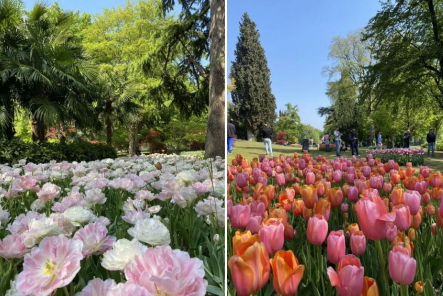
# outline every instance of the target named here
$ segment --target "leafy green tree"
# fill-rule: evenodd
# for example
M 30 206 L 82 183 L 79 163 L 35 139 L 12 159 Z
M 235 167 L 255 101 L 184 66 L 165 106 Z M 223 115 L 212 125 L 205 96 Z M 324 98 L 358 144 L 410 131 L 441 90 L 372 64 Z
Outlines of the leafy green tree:
M 259 132 L 263 124 L 273 125 L 276 118 L 275 110 L 276 106 L 275 98 L 271 91 L 270 71 L 268 67 L 265 52 L 259 41 L 260 36 L 255 24 L 249 17 L 247 13 L 245 13 L 240 24 L 240 33 L 235 51 L 235 59 L 232 64 L 231 71 L 231 75 L 235 82 L 236 88 L 231 92 L 233 103 L 238 106 L 238 116 L 243 122 L 247 130 L 251 131 L 259 138 Z
M 277 121 L 274 126 L 274 131 L 281 131 L 285 133 L 289 141 L 294 142 L 298 142 L 298 138 L 300 134 L 301 122 L 298 112 L 299 111 L 297 105 L 292 106 L 292 103 L 288 103 L 284 106 L 286 106 L 286 110 L 280 113 Z

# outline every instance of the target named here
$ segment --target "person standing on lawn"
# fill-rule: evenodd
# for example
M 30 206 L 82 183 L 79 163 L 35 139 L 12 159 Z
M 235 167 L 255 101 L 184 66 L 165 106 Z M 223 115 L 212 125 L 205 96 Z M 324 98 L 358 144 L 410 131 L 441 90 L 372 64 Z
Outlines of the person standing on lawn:
M 435 146 L 436 138 L 435 134 L 434 133 L 433 129 L 430 129 L 429 133 L 427 134 L 428 150 L 428 157 L 429 155 L 430 149 L 432 149 L 432 157 L 434 157 Z
M 356 156 L 360 156 L 359 152 L 358 151 L 358 139 L 355 128 L 354 130 L 353 128 L 349 136 L 349 137 L 351 148 L 351 155 L 354 155 L 354 151 Z
M 340 138 L 342 134 L 340 133 L 339 128 L 338 126 L 334 132 L 334 140 L 336 147 L 336 156 L 339 157 L 340 157 Z
M 262 129 L 262 135 L 265 147 L 266 155 L 268 155 L 273 156 L 272 149 L 272 140 L 271 142 L 272 135 L 272 131 L 268 126 L 267 124 L 264 124 L 264 126 Z
M 230 119 L 229 123 L 227 125 L 227 148 L 228 154 L 231 154 L 233 145 L 235 139 L 236 131 L 235 125 L 233 123 L 233 119 Z
M 404 148 L 409 148 L 410 144 L 410 130 L 409 127 L 407 131 L 404 135 Z
M 381 132 L 379 132 L 377 136 L 377 148 L 382 149 L 383 145 L 383 138 Z
M 328 132 L 326 132 L 324 136 L 324 142 L 326 146 L 326 152 L 330 152 L 330 137 Z

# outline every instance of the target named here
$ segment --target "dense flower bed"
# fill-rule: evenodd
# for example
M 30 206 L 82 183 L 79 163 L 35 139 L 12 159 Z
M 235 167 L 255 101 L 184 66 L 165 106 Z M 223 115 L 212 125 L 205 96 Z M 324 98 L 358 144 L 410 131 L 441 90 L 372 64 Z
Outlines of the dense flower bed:
M 384 163 L 379 159 L 369 158 L 353 159 L 340 158 L 335 160 L 320 156 L 314 159 L 307 153 L 299 156 L 296 152 L 293 157 L 285 156 L 266 158 L 262 155 L 249 161 L 238 154 L 227 169 L 228 187 L 227 214 L 229 219 L 228 228 L 228 268 L 228 286 L 230 295 L 335 295 L 344 296 L 377 295 L 441 295 L 443 280 L 443 208 L 441 201 L 443 194 L 443 178 L 440 172 L 431 172 L 425 165 L 418 170 L 408 164 L 405 170 L 392 160 Z
M 326 145 L 324 144 L 320 144 L 319 151 L 326 151 Z M 336 145 L 335 144 L 331 144 L 329 145 L 330 151 L 335 151 L 336 147 Z
M 28 163 L 21 161 L 15 166 L 0 165 L 0 196 L 2 200 L 0 211 L 0 278 L 0 295 L 77 295 L 81 296 L 102 295 L 204 295 L 208 292 L 217 295 L 224 295 L 224 181 L 224 160 L 199 160 L 195 158 L 156 154 L 142 157 L 111 159 L 89 162 L 53 162 L 42 164 Z
M 406 165 L 406 163 L 410 162 L 414 165 L 424 165 L 424 150 L 421 148 L 393 148 L 391 149 L 380 149 L 368 150 L 366 154 L 374 156 L 372 158 L 379 158 L 383 162 L 388 162 L 389 160 L 393 160 L 401 165 Z

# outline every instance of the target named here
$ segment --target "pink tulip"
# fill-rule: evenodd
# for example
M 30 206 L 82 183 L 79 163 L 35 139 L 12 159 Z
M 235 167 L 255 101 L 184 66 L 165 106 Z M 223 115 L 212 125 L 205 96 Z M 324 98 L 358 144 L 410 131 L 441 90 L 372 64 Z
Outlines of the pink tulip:
M 356 202 L 358 199 L 358 193 L 359 193 L 357 188 L 355 187 L 349 187 L 347 191 L 347 194 L 349 201 L 354 202 Z
M 348 212 L 348 207 L 349 207 L 347 203 L 342 203 L 341 206 L 341 211 L 344 213 Z
M 231 217 L 232 211 L 233 204 L 231 199 L 228 199 L 227 202 L 227 216 L 229 219 L 230 215 Z
M 83 244 L 82 253 L 84 257 L 91 255 L 99 255 L 112 248 L 113 244 L 116 239 L 114 236 L 107 236 L 108 230 L 102 223 L 95 222 L 87 225 L 83 228 L 81 228 L 74 234 L 73 240 L 80 240 Z
M 315 183 L 315 174 L 312 172 L 308 172 L 306 175 L 306 183 L 307 185 L 311 185 Z
M 236 178 L 236 182 L 237 186 L 241 188 L 246 186 L 247 184 L 247 178 L 245 173 L 241 173 L 237 174 Z
M 32 249 L 31 253 L 25 256 L 23 266 L 23 271 L 17 276 L 17 290 L 19 294 L 28 295 L 32 294 L 41 295 L 49 295 L 57 289 L 70 284 L 80 270 L 80 262 L 83 258 L 81 251 L 82 249 L 82 243 L 75 240 L 70 240 L 61 234 L 58 236 L 52 236 L 46 237 L 40 242 L 39 246 Z
M 370 178 L 370 186 L 371 188 L 379 190 L 382 189 L 383 185 L 383 177 L 381 176 L 373 176 L 371 177 Z
M 395 212 L 389 213 L 384 203 L 379 196 L 374 195 L 370 197 L 364 197 L 358 201 L 355 207 L 360 226 L 362 230 L 366 237 L 372 240 L 380 240 L 386 237 L 387 226 L 388 222 L 393 222 L 395 219 Z
M 282 167 L 278 165 L 278 166 L 275 167 L 275 172 L 278 174 L 282 173 L 283 171 Z
M 372 167 L 373 166 L 375 165 L 375 160 L 373 159 L 369 159 L 368 161 L 368 165 Z
M 408 206 L 402 205 L 404 204 L 400 204 L 393 207 L 393 212 L 394 210 L 396 214 L 394 223 L 400 231 L 405 231 L 405 230 L 410 228 L 412 223 L 412 217 L 409 209 Z
M 93 278 L 95 279 L 89 281 L 87 286 L 82 290 L 78 296 L 90 296 L 105 295 L 109 295 L 108 292 L 111 288 L 115 287 L 116 285 L 115 281 L 112 279 L 108 279 L 105 281 L 99 278 Z
M 411 214 L 415 216 L 418 212 L 420 207 L 421 197 L 420 193 L 417 191 L 407 190 L 404 194 L 404 204 L 408 206 L 411 213 Z
M 267 251 L 269 255 L 271 255 L 278 251 L 282 249 L 284 242 L 284 232 L 285 228 L 283 223 L 281 223 L 279 219 L 272 218 L 265 222 L 267 223 L 262 225 L 259 232 L 260 241 L 264 244 Z
M 355 177 L 355 171 L 356 173 L 355 168 L 355 167 L 352 166 L 348 168 L 347 173 L 349 174 L 353 174 Z
M 254 213 L 252 213 L 249 221 L 246 227 L 246 230 L 248 230 L 252 233 L 250 234 L 257 234 L 259 230 L 259 228 L 262 222 L 263 218 L 262 216 Z
M 426 192 L 428 185 L 429 184 L 425 181 L 417 181 L 417 183 L 415 185 L 415 190 L 419 192 L 420 194 L 424 194 Z
M 389 160 L 388 163 L 389 170 L 391 170 L 395 169 L 395 161 L 393 160 Z
M 352 174 L 348 173 L 347 175 L 346 173 L 346 181 L 347 183 L 352 185 L 353 183 L 354 185 L 354 178 L 355 180 L 354 174 Z
M 335 170 L 333 173 L 333 179 L 335 183 L 337 183 L 341 182 L 342 178 L 342 174 L 340 170 Z
M 232 206 L 230 218 L 231 226 L 235 229 L 241 229 L 246 227 L 249 221 L 250 217 L 250 212 L 251 210 L 249 205 L 236 204 L 235 206 Z
M 280 186 L 284 186 L 285 184 L 285 175 L 282 173 L 278 173 L 280 174 L 277 174 L 275 178 L 276 180 L 277 185 Z
M 354 231 L 351 235 L 350 240 L 351 250 L 354 255 L 361 255 L 365 252 L 366 246 L 366 238 L 362 231 Z
M 338 274 L 332 267 L 328 267 L 327 272 L 332 286 L 337 288 L 338 296 L 358 296 L 362 293 L 363 287 L 364 273 L 364 269 L 361 264 L 359 259 L 355 256 L 350 254 L 343 257 L 340 261 L 338 267 Z
M 394 223 L 390 223 L 387 228 L 386 237 L 388 241 L 393 242 L 398 236 L 398 232 L 397 227 Z
M 420 169 L 420 173 L 424 178 L 428 178 L 430 174 L 430 170 L 429 167 L 425 166 L 422 166 Z
M 361 168 L 363 174 L 366 178 L 370 176 L 371 172 L 371 168 L 368 166 L 363 166 L 362 169 Z
M 391 279 L 395 282 L 406 285 L 410 285 L 413 281 L 415 277 L 416 269 L 416 261 L 411 255 L 407 249 L 401 246 L 395 246 L 392 251 L 390 251 L 388 260 L 389 266 L 389 272 Z
M 299 164 L 299 168 L 302 170 L 306 168 L 306 163 L 304 159 L 300 159 Z
M 383 191 L 386 193 L 390 193 L 392 189 L 392 184 L 387 182 L 383 184 Z
M 11 235 L 7 235 L 4 239 L 0 241 L 0 256 L 6 259 L 19 258 L 23 258 L 24 255 L 30 251 L 24 244 L 24 239 L 23 235 L 17 234 L 13 234 Z
M 324 216 L 316 214 L 312 217 L 310 217 L 308 221 L 307 232 L 307 238 L 310 243 L 316 245 L 320 246 L 324 241 L 326 238 L 328 231 L 328 223 Z
M 327 257 L 330 263 L 336 264 L 344 257 L 346 253 L 346 249 L 344 233 L 343 230 L 339 230 L 341 231 L 331 231 L 328 237 L 327 242 Z

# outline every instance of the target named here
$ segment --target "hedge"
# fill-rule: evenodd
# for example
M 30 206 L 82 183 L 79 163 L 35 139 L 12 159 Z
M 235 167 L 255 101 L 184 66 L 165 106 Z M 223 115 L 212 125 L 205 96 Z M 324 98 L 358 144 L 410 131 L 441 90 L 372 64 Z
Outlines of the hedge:
M 93 144 L 81 141 L 67 144 L 53 143 L 27 143 L 17 139 L 9 141 L 7 140 L 0 140 L 0 164 L 6 163 L 13 164 L 17 163 L 22 159 L 26 159 L 27 162 L 40 163 L 46 163 L 52 160 L 58 161 L 67 161 L 71 162 L 76 161 L 90 161 L 117 157 L 116 150 L 112 147 L 102 144 Z

